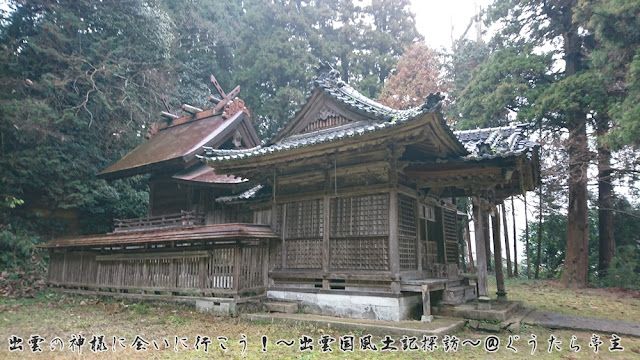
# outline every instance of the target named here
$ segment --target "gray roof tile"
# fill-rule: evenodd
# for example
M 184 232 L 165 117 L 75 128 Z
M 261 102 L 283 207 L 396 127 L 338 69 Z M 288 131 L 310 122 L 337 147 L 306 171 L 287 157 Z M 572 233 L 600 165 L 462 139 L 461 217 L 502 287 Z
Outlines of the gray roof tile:
M 518 155 L 529 152 L 535 147 L 540 145 L 526 138 L 526 133 L 528 126 L 525 124 L 516 124 L 509 126 L 470 130 L 453 132 L 463 144 L 470 154 L 465 157 L 465 160 L 477 160 L 508 157 Z

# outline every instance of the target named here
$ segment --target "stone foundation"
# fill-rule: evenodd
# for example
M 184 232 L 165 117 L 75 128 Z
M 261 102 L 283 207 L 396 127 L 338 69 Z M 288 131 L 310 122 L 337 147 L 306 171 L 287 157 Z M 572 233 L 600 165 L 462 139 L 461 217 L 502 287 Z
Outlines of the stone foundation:
M 268 299 L 280 301 L 293 301 L 298 303 L 301 310 L 306 313 L 347 318 L 393 321 L 414 320 L 419 319 L 422 311 L 422 300 L 420 294 L 407 294 L 387 296 L 359 295 L 353 295 L 329 293 L 313 293 L 289 291 L 270 291 L 267 294 Z

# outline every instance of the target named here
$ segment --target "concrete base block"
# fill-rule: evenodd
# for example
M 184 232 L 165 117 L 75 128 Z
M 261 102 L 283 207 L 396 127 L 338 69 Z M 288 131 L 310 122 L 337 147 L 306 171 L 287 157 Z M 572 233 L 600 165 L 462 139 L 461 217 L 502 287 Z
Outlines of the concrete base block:
M 491 307 L 490 298 L 486 297 L 479 297 L 478 300 L 478 310 L 491 310 Z
M 307 293 L 291 291 L 271 290 L 266 294 L 269 300 L 296 302 L 304 313 L 340 317 L 347 318 L 381 320 L 386 321 L 399 321 L 417 319 L 422 312 L 422 302 L 421 295 L 417 293 L 409 295 L 387 296 L 357 295 L 352 295 L 329 293 Z
M 272 312 L 289 313 L 289 314 L 298 312 L 298 304 L 291 302 L 263 302 L 263 308 L 265 312 Z
M 421 322 L 429 323 L 433 321 L 434 317 L 431 315 L 427 316 L 423 315 L 421 317 Z
M 216 302 L 208 300 L 196 300 L 196 310 L 200 312 L 205 312 L 210 313 L 216 316 L 230 316 L 228 315 L 236 316 L 236 304 L 229 302 Z

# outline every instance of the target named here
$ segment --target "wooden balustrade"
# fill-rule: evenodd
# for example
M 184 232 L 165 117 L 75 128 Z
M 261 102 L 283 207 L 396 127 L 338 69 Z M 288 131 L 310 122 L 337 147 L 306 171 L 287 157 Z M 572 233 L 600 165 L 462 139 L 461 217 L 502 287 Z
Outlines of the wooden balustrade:
M 170 214 L 159 216 L 155 216 L 142 218 L 126 219 L 114 219 L 114 232 L 118 233 L 145 230 L 161 229 L 189 227 L 204 225 L 204 214 L 201 214 L 194 212 L 181 211 L 181 213 Z

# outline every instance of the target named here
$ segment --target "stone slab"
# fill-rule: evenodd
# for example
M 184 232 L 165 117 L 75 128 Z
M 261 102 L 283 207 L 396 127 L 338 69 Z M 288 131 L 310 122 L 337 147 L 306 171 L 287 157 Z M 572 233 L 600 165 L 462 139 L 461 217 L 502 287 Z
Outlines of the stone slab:
M 522 323 L 530 325 L 538 325 L 542 327 L 553 329 L 563 329 L 587 331 L 602 333 L 614 333 L 618 335 L 624 335 L 640 337 L 640 323 L 596 318 L 574 316 L 535 311 L 533 311 L 522 319 Z
M 286 313 L 290 314 L 298 312 L 298 304 L 293 302 L 263 302 L 263 308 L 265 312 L 273 312 Z
M 349 319 L 309 314 L 290 314 L 272 313 L 270 314 L 240 314 L 242 318 L 255 322 L 282 323 L 300 325 L 312 325 L 319 328 L 332 328 L 345 334 L 370 334 L 378 336 L 393 335 L 400 335 L 415 336 L 420 338 L 424 335 L 435 335 L 442 337 L 445 335 L 451 335 L 462 330 L 466 324 L 466 320 L 440 317 L 436 317 L 432 322 L 424 323 L 416 320 L 412 321 L 403 321 L 399 322 L 370 320 L 362 319 Z
M 486 310 L 478 309 L 478 302 L 474 301 L 466 304 L 451 306 L 439 306 L 435 312 L 436 315 L 440 315 L 458 318 L 470 319 L 500 323 L 508 319 L 520 310 L 523 306 L 522 302 L 515 301 L 506 303 L 499 303 L 492 300 L 490 310 Z

